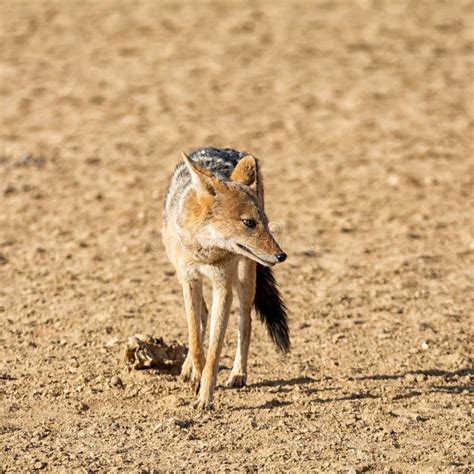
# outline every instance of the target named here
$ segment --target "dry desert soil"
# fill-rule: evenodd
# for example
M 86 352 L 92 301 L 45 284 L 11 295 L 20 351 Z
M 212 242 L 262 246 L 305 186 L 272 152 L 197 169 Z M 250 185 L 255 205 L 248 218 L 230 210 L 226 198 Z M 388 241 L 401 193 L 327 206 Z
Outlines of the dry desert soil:
M 249 1 L 0 1 L 0 472 L 216 472 L 472 472 L 472 359 L 474 292 L 473 181 L 474 81 L 474 5 L 472 1 L 405 0 Z M 250 353 L 248 386 L 239 390 L 224 387 L 235 351 L 236 314 L 233 309 L 222 358 L 214 412 L 195 411 L 192 392 L 176 375 L 155 370 L 128 370 L 122 358 L 126 338 L 141 333 L 185 343 L 187 336 L 179 286 L 160 240 L 161 206 L 168 179 L 182 152 L 205 145 L 243 149 L 260 158 L 266 182 L 266 207 L 275 234 L 290 258 L 274 270 L 290 311 L 292 351 L 287 357 L 277 353 L 260 322 L 255 321 Z

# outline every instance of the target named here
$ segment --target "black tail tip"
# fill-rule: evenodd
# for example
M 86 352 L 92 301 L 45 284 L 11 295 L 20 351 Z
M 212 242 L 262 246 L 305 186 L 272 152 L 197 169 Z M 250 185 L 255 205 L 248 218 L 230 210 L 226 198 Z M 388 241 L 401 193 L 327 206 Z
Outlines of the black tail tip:
M 254 304 L 256 310 L 259 315 L 261 320 L 266 324 L 268 333 L 279 351 L 283 353 L 288 353 L 291 347 L 290 340 L 288 323 L 287 310 L 277 286 L 272 270 L 257 263 L 256 294 Z
M 279 315 L 279 319 L 265 319 L 267 330 L 278 351 L 284 354 L 290 353 L 291 348 L 291 344 L 290 340 L 288 323 L 287 318 L 286 309 L 283 304 L 279 307 L 279 311 L 275 312 Z
M 289 337 L 289 335 L 286 335 L 288 336 L 284 339 L 275 341 L 277 349 L 284 354 L 288 354 L 291 350 L 291 345 Z

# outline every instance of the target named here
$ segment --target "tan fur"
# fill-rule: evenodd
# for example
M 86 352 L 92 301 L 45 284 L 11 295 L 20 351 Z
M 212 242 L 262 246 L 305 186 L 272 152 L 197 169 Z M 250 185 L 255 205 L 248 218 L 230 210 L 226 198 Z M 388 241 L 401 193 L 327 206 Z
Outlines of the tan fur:
M 246 385 L 248 352 L 250 343 L 251 327 L 251 311 L 255 295 L 256 277 L 256 263 L 248 259 L 242 259 L 238 265 L 238 271 L 236 285 L 240 308 L 240 320 L 239 324 L 236 355 L 231 373 L 227 383 L 231 387 L 241 387 Z
M 172 209 L 164 224 L 162 234 L 168 255 L 175 267 L 183 290 L 183 296 L 189 336 L 189 353 L 182 369 L 183 378 L 190 379 L 194 389 L 198 392 L 197 407 L 206 409 L 211 406 L 217 378 L 218 366 L 232 301 L 232 287 L 236 287 L 240 305 L 240 318 L 237 351 L 232 371 L 228 382 L 228 386 L 239 387 L 245 384 L 247 375 L 247 363 L 251 326 L 250 314 L 255 295 L 256 275 L 256 260 L 266 266 L 278 263 L 274 256 L 282 251 L 269 231 L 268 222 L 263 210 L 263 186 L 256 159 L 249 155 L 241 159 L 234 169 L 229 181 L 221 182 L 206 169 L 202 168 L 184 155 L 183 157 L 192 179 L 192 187 L 183 198 L 181 208 Z M 202 280 L 204 276 L 210 278 L 212 285 L 212 305 L 210 311 L 209 344 L 206 358 L 204 354 L 204 337 L 208 313 L 202 294 Z M 256 224 L 253 228 L 247 227 L 243 221 L 253 219 Z
M 185 215 L 185 219 L 189 226 L 192 228 L 200 226 L 208 214 L 210 209 L 214 202 L 214 197 L 210 195 L 206 195 L 198 196 L 197 192 L 193 190 L 189 193 L 190 195 L 185 202 L 184 211 Z
M 245 185 L 250 187 L 255 190 L 257 189 L 257 167 L 255 158 L 251 155 L 247 155 L 240 161 L 234 170 L 231 175 L 231 181 L 239 182 Z

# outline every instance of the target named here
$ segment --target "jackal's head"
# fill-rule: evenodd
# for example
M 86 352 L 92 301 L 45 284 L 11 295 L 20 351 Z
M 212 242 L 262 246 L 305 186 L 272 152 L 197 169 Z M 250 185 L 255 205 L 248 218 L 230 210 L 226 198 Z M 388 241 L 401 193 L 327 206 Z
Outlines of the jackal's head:
M 187 226 L 194 231 L 201 244 L 207 247 L 216 247 L 240 254 L 266 266 L 271 266 L 286 259 L 286 255 L 275 240 L 268 227 L 268 221 L 263 208 L 262 183 L 259 182 L 258 162 L 253 156 L 247 155 L 240 160 L 234 169 L 228 181 L 222 181 L 209 170 L 199 165 L 183 154 L 183 158 L 191 175 L 193 189 L 186 202 L 184 210 Z

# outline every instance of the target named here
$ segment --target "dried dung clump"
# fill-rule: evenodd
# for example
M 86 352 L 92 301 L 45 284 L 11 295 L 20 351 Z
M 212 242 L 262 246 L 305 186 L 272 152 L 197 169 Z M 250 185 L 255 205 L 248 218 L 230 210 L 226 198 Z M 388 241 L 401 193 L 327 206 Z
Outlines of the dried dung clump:
M 173 340 L 169 345 L 161 338 L 155 338 L 152 336 L 138 334 L 127 339 L 125 351 L 125 363 L 131 368 L 137 370 L 151 368 L 156 368 L 162 371 L 171 372 L 179 372 L 187 353 L 187 347 Z

